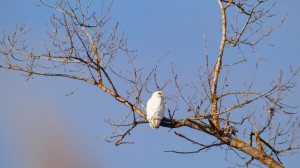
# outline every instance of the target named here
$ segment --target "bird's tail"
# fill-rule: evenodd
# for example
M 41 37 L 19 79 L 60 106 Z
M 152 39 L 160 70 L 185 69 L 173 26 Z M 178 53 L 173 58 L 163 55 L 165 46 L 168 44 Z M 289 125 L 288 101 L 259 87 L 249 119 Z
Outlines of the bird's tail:
M 149 124 L 150 122 L 150 128 L 159 128 L 160 124 L 162 120 L 163 119 L 157 118 L 152 118 L 154 119 L 150 119 Z

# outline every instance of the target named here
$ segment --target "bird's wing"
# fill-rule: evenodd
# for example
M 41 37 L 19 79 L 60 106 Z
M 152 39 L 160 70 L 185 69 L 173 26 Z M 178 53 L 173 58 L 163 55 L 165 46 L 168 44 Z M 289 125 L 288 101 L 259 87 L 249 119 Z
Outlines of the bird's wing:
M 154 117 L 157 118 L 163 118 L 164 112 L 164 106 L 163 102 L 161 98 L 152 98 L 154 97 L 150 98 L 147 104 L 147 118 L 148 120 L 154 118 Z

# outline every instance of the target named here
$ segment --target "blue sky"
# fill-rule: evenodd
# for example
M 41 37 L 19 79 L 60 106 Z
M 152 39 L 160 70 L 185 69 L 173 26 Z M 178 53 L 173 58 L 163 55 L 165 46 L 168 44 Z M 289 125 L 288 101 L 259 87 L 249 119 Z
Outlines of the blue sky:
M 199 154 L 184 155 L 162 152 L 166 150 L 194 150 L 195 146 L 175 136 L 173 132 L 166 128 L 151 130 L 148 125 L 138 126 L 126 140 L 136 142 L 132 145 L 122 145 L 118 147 L 110 143 L 95 138 L 108 134 L 113 129 L 104 121 L 109 118 L 116 121 L 120 121 L 123 113 L 127 113 L 128 109 L 95 87 L 83 83 L 74 95 L 64 96 L 75 89 L 79 82 L 65 79 L 34 76 L 33 80 L 27 81 L 20 73 L 0 69 L 0 91 L 0 167 L 19 168 L 39 168 L 47 162 L 42 159 L 50 153 L 44 151 L 54 151 L 50 158 L 68 160 L 68 158 L 75 158 L 77 167 L 106 167 L 110 168 L 127 167 L 135 168 L 140 167 L 226 167 L 231 166 L 224 159 L 224 150 L 213 149 Z M 193 73 L 204 63 L 203 31 L 206 26 L 208 51 L 211 60 L 214 60 L 219 46 L 220 36 L 219 25 L 220 13 L 217 1 L 202 2 L 195 0 L 185 2 L 178 0 L 116 0 L 112 10 L 112 21 L 120 21 L 120 31 L 124 31 L 129 40 L 129 48 L 138 49 L 137 63 L 148 71 L 153 67 L 158 59 L 166 53 L 170 52 L 160 65 L 159 69 L 161 81 L 170 74 L 170 66 L 172 61 L 182 83 L 189 81 L 195 77 Z M 260 63 L 256 87 L 264 90 L 278 74 L 281 68 L 288 75 L 289 66 L 299 66 L 300 59 L 298 49 L 300 45 L 300 13 L 299 8 L 300 2 L 296 0 L 277 1 L 274 11 L 278 15 L 267 22 L 274 26 L 288 13 L 287 21 L 271 35 L 267 40 L 276 46 L 272 47 L 262 44 L 258 49 L 258 53 L 267 60 Z M 43 7 L 38 7 L 38 1 L 34 0 L 0 0 L 0 30 L 13 31 L 16 25 L 23 21 L 32 29 L 28 40 L 32 46 L 40 47 L 40 41 L 46 39 L 45 24 L 54 11 Z M 232 85 L 238 85 L 240 81 L 248 80 L 253 71 L 258 57 L 247 51 L 246 55 L 249 59 L 249 63 L 245 66 L 237 66 L 231 70 Z M 300 154 L 283 158 L 284 166 L 293 168 L 299 165 Z M 293 105 L 299 105 L 300 95 L 300 85 L 295 88 L 295 93 L 286 100 Z M 202 139 L 208 139 L 206 135 L 197 132 L 189 131 L 183 128 L 179 131 L 186 131 L 195 137 Z M 239 55 L 233 51 L 228 51 L 225 63 L 235 62 L 239 58 L 233 58 L 229 55 Z M 299 139 L 296 145 L 300 145 Z M 56 146 L 52 144 L 61 144 Z

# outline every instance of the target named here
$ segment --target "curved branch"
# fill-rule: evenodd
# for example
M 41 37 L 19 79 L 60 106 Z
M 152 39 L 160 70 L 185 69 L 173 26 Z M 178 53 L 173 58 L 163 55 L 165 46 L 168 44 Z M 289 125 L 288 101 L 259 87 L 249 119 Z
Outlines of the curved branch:
M 218 81 L 222 65 L 223 51 L 224 53 L 226 38 L 226 34 L 227 30 L 226 26 L 227 24 L 226 19 L 226 15 L 225 11 L 227 7 L 231 4 L 232 0 L 230 0 L 224 7 L 221 0 L 218 0 L 221 9 L 222 15 L 222 37 L 219 51 L 217 60 L 215 66 L 213 78 L 213 81 L 211 91 L 211 108 L 212 114 L 217 114 L 218 108 L 217 104 L 219 99 L 217 96 L 217 91 Z M 214 116 L 213 120 L 214 126 L 215 124 L 216 129 L 220 129 L 218 118 L 218 116 Z

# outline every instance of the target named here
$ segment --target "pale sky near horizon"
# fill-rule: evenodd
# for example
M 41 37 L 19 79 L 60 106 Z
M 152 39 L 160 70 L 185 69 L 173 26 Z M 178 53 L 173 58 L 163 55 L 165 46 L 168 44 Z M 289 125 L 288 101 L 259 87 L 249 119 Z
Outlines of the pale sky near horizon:
M 60 166 L 64 164 L 62 160 L 69 160 L 72 167 L 103 167 L 111 168 L 128 167 L 135 168 L 142 167 L 146 168 L 161 167 L 204 167 L 215 168 L 232 166 L 224 160 L 225 150 L 220 150 L 216 148 L 196 154 L 184 155 L 163 152 L 167 150 L 178 150 L 182 151 L 197 150 L 196 146 L 174 135 L 173 131 L 166 128 L 151 130 L 147 124 L 139 126 L 126 140 L 136 142 L 132 145 L 122 145 L 117 147 L 113 144 L 95 138 L 104 136 L 113 129 L 104 121 L 108 119 L 121 121 L 120 114 L 127 113 L 128 109 L 100 90 L 93 86 L 82 84 L 74 95 L 64 96 L 75 89 L 79 82 L 66 79 L 35 76 L 28 81 L 18 72 L 9 71 L 0 69 L 0 167 L 7 168 L 39 168 Z M 138 50 L 137 64 L 144 65 L 148 71 L 154 66 L 159 58 L 169 52 L 168 56 L 164 59 L 158 69 L 161 74 L 161 80 L 171 74 L 170 69 L 172 63 L 178 72 L 180 81 L 189 81 L 195 77 L 194 73 L 204 62 L 203 32 L 206 26 L 208 51 L 213 60 L 219 47 L 220 37 L 219 25 L 220 13 L 217 1 L 208 1 L 202 2 L 195 0 L 187 1 L 173 0 L 115 0 L 111 13 L 112 21 L 120 21 L 120 31 L 125 33 L 128 38 L 129 48 Z M 284 24 L 275 31 L 267 40 L 275 46 L 271 47 L 262 43 L 258 50 L 258 54 L 266 59 L 266 61 L 260 61 L 256 87 L 263 90 L 270 85 L 272 79 L 276 79 L 281 69 L 288 75 L 290 65 L 296 67 L 300 65 L 300 56 L 298 51 L 300 44 L 300 1 L 295 0 L 277 1 L 274 11 L 278 15 L 273 19 L 268 20 L 271 25 L 276 25 L 287 13 L 287 18 Z M 35 0 L 0 0 L 0 31 L 5 30 L 9 33 L 13 31 L 16 25 L 24 21 L 28 28 L 32 28 L 29 39 L 31 46 L 40 46 L 40 42 L 46 37 L 45 25 L 54 11 L 45 7 L 38 7 L 39 2 Z M 252 74 L 258 56 L 251 53 L 245 53 L 249 59 L 248 63 L 231 70 L 231 74 L 239 77 L 234 78 L 233 83 L 247 77 L 247 68 L 251 69 Z M 297 168 L 299 165 L 300 153 L 292 156 L 282 157 L 283 165 L 290 168 Z M 293 105 L 300 105 L 300 85 L 297 85 L 293 94 L 286 100 Z M 208 138 L 203 134 L 195 136 L 196 132 L 182 128 L 177 131 L 188 132 L 195 138 Z M 230 57 L 234 53 L 230 51 L 224 62 L 229 64 L 240 59 Z M 52 160 L 56 162 L 52 165 L 46 164 Z M 300 145 L 300 140 L 297 140 L 295 145 Z M 49 157 L 51 160 L 42 160 Z

